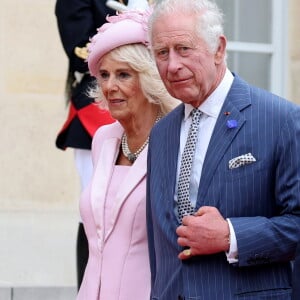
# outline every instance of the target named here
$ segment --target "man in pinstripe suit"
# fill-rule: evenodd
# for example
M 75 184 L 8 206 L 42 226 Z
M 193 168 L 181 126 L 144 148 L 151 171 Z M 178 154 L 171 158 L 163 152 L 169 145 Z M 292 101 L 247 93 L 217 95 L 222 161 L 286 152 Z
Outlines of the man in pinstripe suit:
M 184 103 L 160 121 L 153 129 L 150 138 L 148 154 L 147 218 L 152 284 L 151 300 L 197 299 L 214 300 L 227 299 L 291 299 L 291 261 L 294 257 L 300 226 L 300 108 L 294 104 L 270 93 L 252 86 L 228 70 L 226 63 L 226 38 L 223 33 L 222 14 L 215 4 L 208 0 L 162 0 L 155 8 L 149 24 L 152 50 L 161 76 L 169 92 Z M 191 169 L 189 201 L 195 212 L 180 219 L 178 213 L 179 198 L 177 194 L 180 165 L 191 122 L 190 112 L 197 107 L 201 112 L 196 148 Z

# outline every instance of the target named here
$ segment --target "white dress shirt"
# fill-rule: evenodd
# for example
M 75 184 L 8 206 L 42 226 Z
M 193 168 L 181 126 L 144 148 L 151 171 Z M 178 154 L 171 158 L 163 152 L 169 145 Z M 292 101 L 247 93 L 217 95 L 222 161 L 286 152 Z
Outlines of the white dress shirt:
M 196 204 L 197 196 L 202 170 L 203 164 L 209 143 L 218 117 L 226 97 L 232 84 L 234 78 L 230 71 L 227 69 L 223 79 L 219 85 L 215 90 L 198 108 L 202 113 L 200 121 L 196 147 L 191 173 L 190 190 L 190 200 L 193 206 Z M 187 139 L 189 130 L 192 120 L 190 114 L 194 107 L 189 104 L 185 104 L 185 118 L 182 120 L 180 136 L 180 146 L 178 158 L 177 177 L 176 190 L 174 198 L 176 203 L 176 214 L 177 212 L 177 189 L 180 167 L 181 163 L 181 159 Z M 227 219 L 230 230 L 230 249 L 228 253 L 226 253 L 229 263 L 233 263 L 237 262 L 237 244 L 236 239 L 232 225 L 229 219 Z

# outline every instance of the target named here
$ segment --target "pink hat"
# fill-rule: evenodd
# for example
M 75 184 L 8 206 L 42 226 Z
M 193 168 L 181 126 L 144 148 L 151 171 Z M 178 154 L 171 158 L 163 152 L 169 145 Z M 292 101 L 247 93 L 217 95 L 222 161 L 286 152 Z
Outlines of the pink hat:
M 101 26 L 98 31 L 91 39 L 88 48 L 89 55 L 87 59 L 89 70 L 92 76 L 97 76 L 97 65 L 102 56 L 112 50 L 120 46 L 130 44 L 141 43 L 147 46 L 149 42 L 148 35 L 148 19 L 151 13 L 150 9 L 145 11 L 141 11 L 137 10 L 133 11 L 126 11 L 113 16 L 108 16 L 107 19 L 108 22 Z

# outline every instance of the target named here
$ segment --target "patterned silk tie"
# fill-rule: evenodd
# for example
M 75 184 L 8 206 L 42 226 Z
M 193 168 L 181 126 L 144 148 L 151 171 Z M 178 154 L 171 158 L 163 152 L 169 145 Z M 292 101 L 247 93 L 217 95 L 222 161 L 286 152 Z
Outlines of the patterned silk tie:
M 198 109 L 194 108 L 191 113 L 192 118 L 192 122 L 190 127 L 187 140 L 184 149 L 182 156 L 179 176 L 178 183 L 178 214 L 179 220 L 181 223 L 183 216 L 190 215 L 194 213 L 194 209 L 191 203 L 189 198 L 190 184 L 190 179 L 191 171 L 195 150 L 199 125 L 200 118 L 202 113 Z

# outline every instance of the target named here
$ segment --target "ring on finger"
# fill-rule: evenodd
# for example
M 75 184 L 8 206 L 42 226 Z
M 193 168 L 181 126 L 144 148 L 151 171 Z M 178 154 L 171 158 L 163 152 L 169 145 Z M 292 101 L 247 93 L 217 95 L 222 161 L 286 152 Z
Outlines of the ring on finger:
M 191 256 L 192 255 L 191 250 L 189 247 L 187 250 L 186 248 L 183 252 L 184 255 L 187 256 Z

